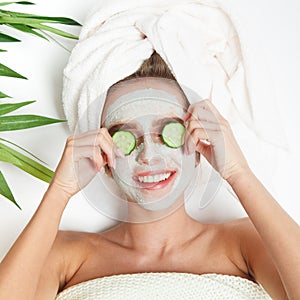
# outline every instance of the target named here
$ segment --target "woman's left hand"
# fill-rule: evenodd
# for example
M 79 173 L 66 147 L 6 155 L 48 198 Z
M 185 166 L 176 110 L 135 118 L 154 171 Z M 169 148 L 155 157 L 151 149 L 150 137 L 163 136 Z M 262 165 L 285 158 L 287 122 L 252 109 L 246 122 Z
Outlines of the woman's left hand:
M 200 152 L 223 178 L 228 181 L 231 181 L 243 171 L 249 169 L 247 162 L 234 136 L 228 121 L 222 117 L 210 100 L 207 99 L 190 105 L 184 120 L 188 124 L 184 140 L 184 153 L 191 154 L 196 151 Z

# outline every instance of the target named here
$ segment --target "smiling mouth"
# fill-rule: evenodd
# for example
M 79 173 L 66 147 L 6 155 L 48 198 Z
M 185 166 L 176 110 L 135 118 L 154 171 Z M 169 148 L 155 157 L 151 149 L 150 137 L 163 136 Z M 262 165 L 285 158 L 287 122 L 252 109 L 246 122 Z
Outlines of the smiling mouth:
M 174 177 L 176 173 L 176 171 L 164 171 L 162 172 L 147 172 L 141 173 L 133 177 L 134 181 L 138 183 L 140 187 L 151 189 L 156 189 L 165 187 Z
M 151 176 L 139 176 L 137 177 L 139 182 L 144 183 L 156 183 L 167 179 L 171 176 L 172 172 L 166 172 L 168 173 L 164 173 Z

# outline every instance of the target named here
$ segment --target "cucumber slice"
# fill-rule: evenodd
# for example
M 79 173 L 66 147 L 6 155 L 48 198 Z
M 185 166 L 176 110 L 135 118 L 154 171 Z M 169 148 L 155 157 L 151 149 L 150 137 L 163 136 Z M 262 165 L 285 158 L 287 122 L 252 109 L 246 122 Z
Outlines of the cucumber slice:
M 125 155 L 129 155 L 132 152 L 136 145 L 136 140 L 134 134 L 129 131 L 121 130 L 116 132 L 115 132 L 112 137 L 114 143 L 122 150 Z
M 169 147 L 174 148 L 178 148 L 183 145 L 183 137 L 185 132 L 185 128 L 184 125 L 178 122 L 172 122 L 165 125 L 162 131 L 162 138 L 165 144 Z

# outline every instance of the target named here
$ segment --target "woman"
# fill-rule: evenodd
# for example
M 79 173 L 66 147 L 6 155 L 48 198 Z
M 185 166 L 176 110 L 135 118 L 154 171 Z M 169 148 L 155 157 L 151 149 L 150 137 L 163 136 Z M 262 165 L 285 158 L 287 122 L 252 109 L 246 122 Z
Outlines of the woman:
M 168 68 L 158 55 L 154 54 L 136 73 L 116 84 L 109 90 L 102 115 L 102 127 L 96 132 L 89 132 L 68 138 L 65 149 L 52 181 L 33 217 L 1 263 L 0 268 L 0 299 L 54 299 L 58 292 L 84 281 L 109 275 L 144 272 L 182 272 L 198 274 L 215 273 L 239 276 L 261 284 L 273 299 L 300 299 L 300 289 L 298 284 L 300 277 L 300 258 L 299 254 L 300 236 L 299 226 L 276 202 L 251 171 L 233 135 L 229 125 L 209 100 L 204 100 L 187 107 L 185 97 Z M 181 195 L 166 208 L 173 212 L 167 216 L 165 210 L 146 210 L 135 195 L 135 185 L 127 194 L 127 198 L 132 204 L 128 215 L 146 220 L 154 216 L 158 218 L 154 222 L 138 223 L 124 222 L 106 231 L 100 233 L 92 233 L 57 231 L 63 211 L 71 197 L 79 191 L 78 177 L 74 169 L 74 163 L 92 163 L 95 172 L 105 167 L 107 172 L 122 174 L 121 162 L 133 155 L 134 168 L 146 169 L 161 163 L 164 154 L 158 158 L 153 157 L 151 148 L 162 143 L 159 130 L 151 127 L 151 138 L 145 136 L 145 129 L 143 123 L 140 136 L 144 139 L 142 148 L 125 157 L 116 146 L 112 138 L 113 132 L 109 131 L 116 121 L 127 127 L 131 106 L 126 107 L 118 116 L 109 118 L 109 110 L 120 97 L 129 93 L 151 88 L 162 91 L 174 96 L 176 100 L 168 107 L 160 108 L 160 114 L 163 119 L 171 114 L 187 126 L 182 153 L 189 155 L 203 155 L 231 186 L 235 192 L 249 217 L 220 224 L 202 224 L 187 215 L 183 205 L 178 206 L 183 200 Z M 169 187 L 163 185 L 155 189 L 146 189 L 148 196 L 154 195 Z M 155 115 L 154 111 L 144 111 L 140 104 L 139 112 Z M 152 119 L 144 123 L 149 127 L 154 124 Z M 151 197 L 145 197 L 145 201 L 151 202 Z

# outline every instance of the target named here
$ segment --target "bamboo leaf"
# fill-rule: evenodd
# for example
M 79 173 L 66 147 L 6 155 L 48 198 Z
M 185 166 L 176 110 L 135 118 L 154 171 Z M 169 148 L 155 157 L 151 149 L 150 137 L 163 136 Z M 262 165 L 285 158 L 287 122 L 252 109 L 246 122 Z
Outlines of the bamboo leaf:
M 45 167 L 39 163 L 26 156 L 11 148 L 1 143 L 0 144 L 0 161 L 10 163 L 26 172 L 31 175 L 39 179 L 49 183 L 51 180 L 54 173 L 49 169 Z
M 5 94 L 0 91 L 0 99 L 3 98 L 11 98 L 11 97 Z
M 29 26 L 22 24 L 10 24 L 9 26 L 14 28 L 18 30 L 23 32 L 32 34 L 47 40 L 48 42 L 48 39 L 46 37 L 30 28 Z
M 6 25 L 11 24 L 24 24 L 29 25 L 38 23 L 38 24 L 42 22 L 42 20 L 40 20 L 33 18 L 19 17 L 12 14 L 11 12 L 5 11 L 5 13 L 10 13 L 9 17 L 8 15 L 0 16 L 0 24 Z M 3 12 L 2 10 L 1 12 Z
M 45 32 L 41 30 L 41 31 L 44 35 L 48 37 L 49 40 L 51 40 L 58 45 L 68 52 L 70 53 L 72 52 L 61 43 L 52 36 L 46 32 Z
M 21 41 L 17 39 L 8 35 L 1 33 L 0 34 L 0 42 L 19 42 Z
M 78 39 L 78 37 L 74 35 L 58 29 L 45 25 L 41 24 L 30 24 L 31 27 L 36 28 L 42 30 L 48 31 L 60 36 L 67 38 L 74 39 Z
M 14 71 L 6 66 L 0 63 L 0 76 L 12 77 L 16 78 L 27 79 L 27 78 Z
M 0 52 L 7 52 L 7 50 L 0 49 Z
M 21 210 L 21 208 L 17 203 L 15 200 L 13 195 L 3 175 L 1 171 L 0 172 L 0 194 L 7 198 L 9 200 L 13 203 Z
M 17 1 L 16 4 L 27 5 L 35 5 L 35 3 L 27 1 Z
M 12 4 L 16 4 L 27 5 L 35 5 L 34 3 L 26 1 L 14 1 L 12 2 L 2 2 L 1 1 L 0 6 L 4 6 Z
M 64 25 L 79 26 L 81 26 L 81 24 L 74 20 L 70 18 L 62 17 L 58 17 L 40 16 L 33 16 L 28 18 L 36 18 L 45 22 L 42 23 L 56 23 Z
M 16 17 L 29 18 L 36 19 L 40 21 L 42 21 L 42 23 L 56 23 L 64 25 L 81 26 L 81 24 L 74 20 L 70 18 L 62 17 L 41 16 L 39 15 L 31 14 L 16 12 L 12 11 L 0 10 L 5 16 L 11 16 Z
M 10 131 L 24 129 L 36 127 L 60 122 L 64 122 L 66 120 L 59 120 L 37 115 L 18 115 L 14 116 L 1 116 L 0 119 L 0 131 Z
M 18 148 L 31 156 L 42 163 L 46 165 L 46 163 L 42 160 L 40 159 L 32 153 L 20 146 L 12 142 L 2 138 L 0 138 L 0 140 L 6 142 L 4 143 L 8 143 Z
M 0 115 L 4 115 L 11 112 L 16 110 L 22 107 L 30 104 L 36 101 L 25 101 L 27 102 L 14 103 L 10 103 L 0 104 Z
M 81 26 L 81 24 L 72 19 L 68 18 L 61 17 L 57 17 L 41 16 L 28 14 L 13 12 L 12 11 L 0 10 L 0 24 L 25 24 L 29 25 L 33 24 L 52 23 L 60 24 L 62 25 L 66 25 Z
M 0 17 L 0 24 L 8 25 L 17 24 L 21 24 L 30 26 L 30 27 L 42 30 L 48 31 L 61 36 L 68 38 L 74 39 L 78 39 L 78 37 L 74 35 L 58 29 L 46 25 L 40 24 L 44 21 L 32 18 L 18 18 L 4 17 Z

